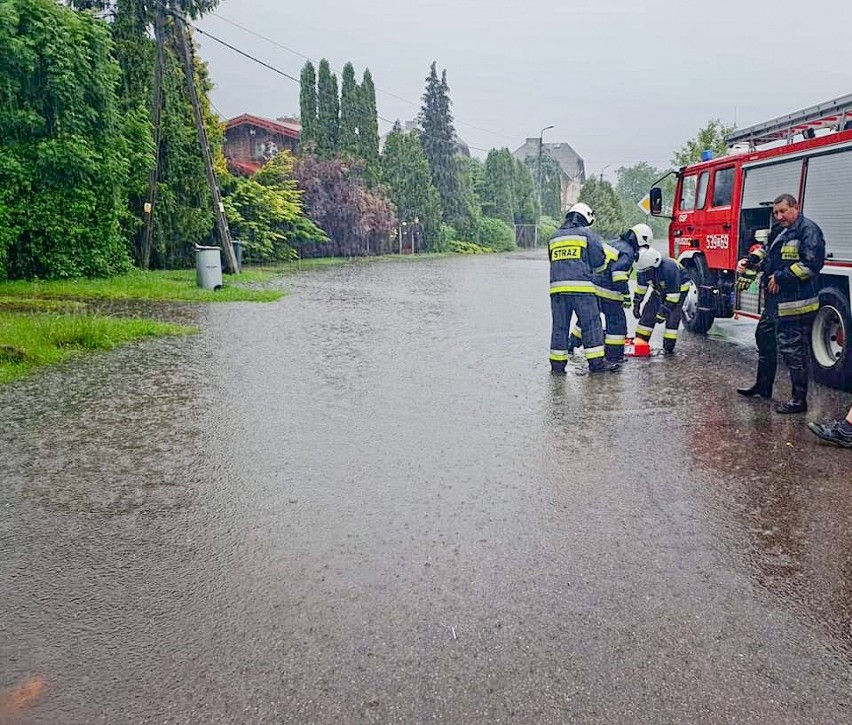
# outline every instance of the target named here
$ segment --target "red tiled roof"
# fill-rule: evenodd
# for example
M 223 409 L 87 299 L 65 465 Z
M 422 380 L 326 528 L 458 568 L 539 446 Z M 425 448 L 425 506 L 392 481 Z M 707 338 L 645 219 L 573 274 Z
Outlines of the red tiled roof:
M 276 121 L 248 114 L 243 114 L 228 121 L 226 127 L 226 131 L 244 125 L 253 125 L 270 132 L 296 139 L 300 139 L 301 127 L 296 124 Z

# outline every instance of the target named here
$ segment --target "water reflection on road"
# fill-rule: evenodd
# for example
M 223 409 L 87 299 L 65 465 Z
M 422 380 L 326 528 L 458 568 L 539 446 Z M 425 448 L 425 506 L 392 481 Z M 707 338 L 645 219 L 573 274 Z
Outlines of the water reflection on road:
M 549 328 L 545 262 L 539 252 L 506 256 L 356 264 L 305 273 L 282 280 L 294 294 L 269 305 L 156 306 L 155 314 L 200 326 L 198 337 L 145 341 L 112 353 L 77 359 L 0 390 L 0 587 L 0 719 L 25 723 L 160 722 L 414 723 L 843 722 L 850 709 L 850 453 L 817 446 L 800 419 L 779 418 L 766 403 L 737 400 L 732 386 L 753 374 L 754 355 L 748 344 L 684 337 L 674 359 L 632 360 L 619 375 L 554 379 L 546 372 Z M 810 417 L 835 416 L 843 408 L 844 396 L 818 388 Z

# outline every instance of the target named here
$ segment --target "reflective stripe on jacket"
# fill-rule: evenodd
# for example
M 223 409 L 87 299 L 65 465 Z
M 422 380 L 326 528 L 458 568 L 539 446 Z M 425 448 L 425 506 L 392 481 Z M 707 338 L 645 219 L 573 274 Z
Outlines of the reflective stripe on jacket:
M 818 310 L 818 278 L 825 261 L 825 243 L 822 232 L 818 225 L 800 214 L 796 221 L 789 227 L 780 231 L 767 248 L 757 248 L 748 256 L 749 266 L 764 272 L 760 285 L 766 287 L 769 278 L 774 275 L 779 287 L 779 294 L 765 296 L 767 306 L 776 305 L 779 317 L 789 317 L 810 314 Z
M 595 270 L 603 270 L 606 264 L 607 257 L 602 240 L 597 234 L 587 227 L 579 227 L 564 225 L 555 234 L 548 244 L 548 252 L 550 263 L 550 294 L 562 294 L 595 293 L 594 274 Z

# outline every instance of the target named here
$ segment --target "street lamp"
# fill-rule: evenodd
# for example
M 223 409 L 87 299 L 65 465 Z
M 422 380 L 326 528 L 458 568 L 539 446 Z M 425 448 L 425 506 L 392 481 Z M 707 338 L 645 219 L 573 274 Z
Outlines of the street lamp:
M 607 164 L 601 169 L 600 176 L 600 181 L 603 182 L 604 180 L 604 171 L 611 166 L 611 164 Z

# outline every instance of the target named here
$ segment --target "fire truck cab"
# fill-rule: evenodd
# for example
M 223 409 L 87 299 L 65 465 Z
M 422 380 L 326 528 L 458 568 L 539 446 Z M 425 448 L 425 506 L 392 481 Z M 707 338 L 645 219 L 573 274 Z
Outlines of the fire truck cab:
M 716 319 L 741 316 L 759 317 L 764 303 L 758 280 L 742 293 L 736 292 L 736 264 L 756 242 L 764 241 L 773 222 L 772 201 L 781 194 L 790 193 L 798 199 L 803 214 L 821 226 L 826 242 L 826 261 L 820 276 L 820 305 L 812 330 L 813 371 L 817 380 L 833 387 L 852 387 L 852 314 L 850 310 L 850 280 L 852 276 L 852 94 L 835 100 L 735 132 L 727 139 L 729 154 L 695 163 L 675 172 L 674 199 L 666 200 L 661 185 L 651 189 L 651 215 L 670 217 L 669 254 L 688 267 L 694 282 L 684 305 L 683 320 L 687 330 L 706 334 Z

